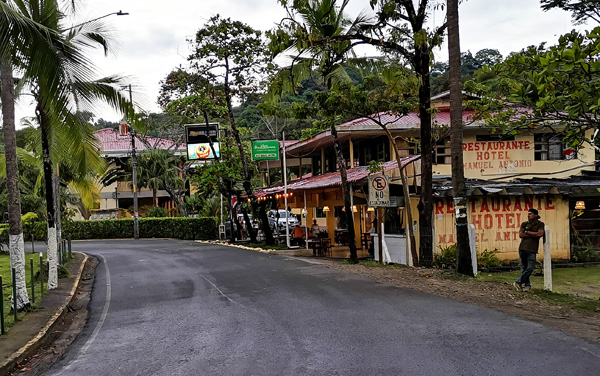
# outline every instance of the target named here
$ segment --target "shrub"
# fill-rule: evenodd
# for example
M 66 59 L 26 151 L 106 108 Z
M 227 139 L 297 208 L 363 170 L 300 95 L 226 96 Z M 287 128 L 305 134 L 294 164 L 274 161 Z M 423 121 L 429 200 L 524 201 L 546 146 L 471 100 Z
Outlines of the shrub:
M 168 211 L 164 208 L 160 207 L 156 206 L 158 207 L 154 207 L 148 211 L 148 217 L 152 217 L 156 218 L 161 217 L 167 217 L 168 215 Z
M 455 243 L 446 247 L 439 246 L 440 252 L 434 254 L 433 266 L 437 268 L 444 269 L 455 269 L 457 260 L 456 259 L 457 247 Z
M 487 268 L 500 267 L 502 264 L 501 260 L 497 256 L 498 250 L 496 249 L 489 251 L 486 249 L 477 255 L 477 260 L 478 268 Z
M 139 218 L 139 233 L 141 238 L 174 238 L 190 240 L 201 239 L 201 240 L 216 239 L 218 234 L 217 229 L 217 224 L 214 218 Z M 63 227 L 63 236 L 71 236 L 73 240 L 86 239 L 104 239 L 127 238 L 133 237 L 133 227 L 134 221 L 131 217 L 124 219 L 115 219 L 92 221 L 74 221 L 67 224 Z
M 0 253 L 8 252 L 9 244 L 9 238 L 8 233 L 9 228 L 8 225 L 0 224 Z

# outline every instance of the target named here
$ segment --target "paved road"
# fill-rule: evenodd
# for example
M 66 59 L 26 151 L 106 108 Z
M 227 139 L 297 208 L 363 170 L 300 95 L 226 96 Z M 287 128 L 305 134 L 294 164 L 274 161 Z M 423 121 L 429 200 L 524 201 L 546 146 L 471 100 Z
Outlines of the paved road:
M 540 325 L 494 311 L 409 290 L 386 286 L 351 275 L 346 275 L 309 261 L 232 248 L 181 241 L 140 240 L 128 241 L 78 242 L 73 247 L 101 258 L 94 289 L 89 324 L 62 361 L 56 364 L 47 374 L 87 376 L 108 375 L 403 375 L 594 375 L 600 368 L 600 347 Z

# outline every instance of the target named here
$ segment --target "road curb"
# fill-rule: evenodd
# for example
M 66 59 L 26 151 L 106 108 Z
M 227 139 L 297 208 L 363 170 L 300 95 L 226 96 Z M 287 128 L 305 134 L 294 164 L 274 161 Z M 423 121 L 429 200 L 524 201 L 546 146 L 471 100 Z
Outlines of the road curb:
M 249 250 L 256 251 L 256 252 L 272 254 L 276 253 L 279 250 L 271 249 L 267 249 L 267 250 L 259 248 L 250 247 L 242 245 L 227 243 L 228 242 L 214 241 L 197 240 L 194 242 L 205 244 L 210 244 L 224 246 L 232 247 L 237 248 Z
M 65 314 L 67 313 L 67 307 L 71 302 L 80 283 L 83 270 L 89 258 L 87 254 L 81 252 L 77 252 L 84 256 L 70 291 L 62 304 L 56 310 L 56 311 L 41 329 L 39 333 L 22 347 L 10 356 L 0 364 L 0 375 L 3 375 L 15 368 L 15 365 L 31 355 L 32 350 L 37 350 L 36 346 L 40 340 L 44 338 L 57 321 Z

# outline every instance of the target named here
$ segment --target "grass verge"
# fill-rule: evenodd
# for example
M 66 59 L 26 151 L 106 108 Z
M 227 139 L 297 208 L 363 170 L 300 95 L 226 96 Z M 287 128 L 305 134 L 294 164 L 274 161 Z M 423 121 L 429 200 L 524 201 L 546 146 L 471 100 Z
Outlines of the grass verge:
M 4 310 L 5 320 L 5 329 L 7 330 L 14 325 L 14 316 L 10 312 L 11 308 L 12 284 L 12 274 L 10 264 L 10 256 L 7 254 L 0 254 L 0 274 L 2 277 L 2 302 Z M 39 271 L 40 267 L 39 262 L 39 253 L 32 254 L 28 253 L 25 256 L 26 282 L 29 298 L 33 309 L 37 308 L 36 303 L 38 303 L 42 296 L 41 286 L 39 277 L 34 279 L 35 302 L 32 302 L 31 277 L 30 259 L 33 258 L 34 264 L 33 272 L 34 276 L 39 276 Z M 26 313 L 27 312 L 19 312 L 17 316 L 18 320 L 22 320 Z M 44 294 L 46 293 L 47 283 L 47 276 L 44 277 Z

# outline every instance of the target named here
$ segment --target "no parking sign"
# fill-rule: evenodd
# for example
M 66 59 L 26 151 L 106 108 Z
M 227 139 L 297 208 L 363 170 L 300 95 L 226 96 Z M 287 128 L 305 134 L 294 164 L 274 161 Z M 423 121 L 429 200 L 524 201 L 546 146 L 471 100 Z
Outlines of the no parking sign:
M 376 175 L 374 176 L 369 176 L 369 201 L 368 205 L 372 207 L 386 207 L 390 205 L 389 188 L 389 183 L 388 178 L 384 175 Z

